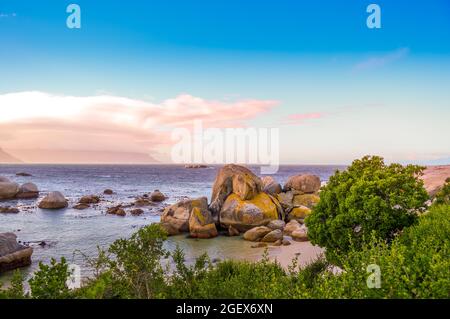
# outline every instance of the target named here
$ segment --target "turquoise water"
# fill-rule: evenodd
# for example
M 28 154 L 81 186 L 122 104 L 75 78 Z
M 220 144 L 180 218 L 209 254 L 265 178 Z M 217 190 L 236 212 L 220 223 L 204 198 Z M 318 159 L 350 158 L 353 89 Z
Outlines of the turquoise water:
M 15 232 L 21 242 L 30 242 L 34 249 L 32 266 L 23 269 L 26 274 L 36 269 L 39 261 L 48 262 L 51 257 L 59 258 L 64 256 L 69 262 L 81 265 L 83 271 L 88 271 L 82 254 L 93 257 L 97 252 L 97 246 L 106 247 L 116 239 L 128 237 L 140 227 L 160 220 L 161 211 L 165 205 L 173 203 L 186 196 L 191 197 L 207 196 L 210 200 L 211 190 L 218 168 L 214 167 L 203 169 L 187 169 L 183 166 L 167 165 L 0 165 L 0 176 L 4 176 L 19 183 L 32 182 L 38 185 L 42 197 L 49 191 L 61 191 L 69 200 L 69 208 L 56 211 L 42 210 L 36 207 L 39 200 L 17 200 L 0 202 L 0 205 L 9 205 L 18 207 L 22 212 L 15 214 L 0 214 L 0 232 Z M 184 250 L 188 261 L 206 252 L 213 258 L 227 259 L 256 258 L 260 256 L 262 250 L 250 248 L 251 244 L 239 238 L 220 237 L 207 240 L 196 240 L 182 235 L 169 238 L 165 245 L 170 251 L 178 245 Z M 153 207 L 144 207 L 144 214 L 137 216 L 128 215 L 124 217 L 105 214 L 108 207 L 122 203 L 132 203 L 136 196 L 151 192 L 158 189 L 169 197 L 167 201 Z M 335 170 L 343 167 L 333 166 L 282 166 L 277 174 L 272 175 L 282 184 L 290 175 L 300 173 L 311 173 L 319 175 L 325 182 Z M 93 208 L 80 211 L 71 208 L 82 195 L 101 194 L 105 188 L 113 188 L 115 195 L 105 196 L 101 204 Z M 16 177 L 17 172 L 30 172 L 33 177 Z M 36 244 L 42 241 L 47 244 L 43 247 Z M 253 167 L 254 173 L 259 173 L 259 168 Z

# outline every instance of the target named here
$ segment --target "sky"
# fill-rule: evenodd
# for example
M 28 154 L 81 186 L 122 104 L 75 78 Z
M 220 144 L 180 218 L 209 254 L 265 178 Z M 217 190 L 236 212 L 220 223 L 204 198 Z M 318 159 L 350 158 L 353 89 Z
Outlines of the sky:
M 279 128 L 279 162 L 289 164 L 346 164 L 366 154 L 377 154 L 389 161 L 450 164 L 450 4 L 447 0 L 389 1 L 374 0 L 314 1 L 161 0 L 145 1 L 50 1 L 0 0 L 0 148 L 8 150 L 42 149 L 74 151 L 143 152 L 162 162 L 170 162 L 174 141 L 171 134 L 177 127 L 190 127 L 195 120 L 201 120 L 205 128 Z M 81 29 L 68 29 L 66 8 L 72 2 L 81 7 Z M 381 9 L 381 29 L 368 29 L 366 6 L 375 2 Z

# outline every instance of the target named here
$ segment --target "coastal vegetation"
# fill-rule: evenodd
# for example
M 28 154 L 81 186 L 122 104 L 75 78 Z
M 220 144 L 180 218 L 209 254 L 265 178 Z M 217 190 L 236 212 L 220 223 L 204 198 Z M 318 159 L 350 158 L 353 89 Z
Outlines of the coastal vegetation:
M 375 156 L 371 157 L 367 156 L 359 160 L 355 160 L 345 171 L 337 172 L 331 176 L 327 185 L 322 188 L 320 195 L 320 201 L 313 207 L 313 213 L 306 220 L 309 238 L 311 242 L 325 248 L 328 259 L 336 259 L 336 255 L 344 255 L 350 250 L 360 249 L 364 244 L 368 244 L 373 238 L 390 241 L 405 227 L 412 225 L 420 214 L 426 210 L 426 203 L 428 195 L 423 186 L 423 182 L 416 177 L 421 176 L 424 167 L 412 165 L 403 166 L 399 164 L 386 165 L 381 157 Z
M 332 265 L 323 256 L 304 268 L 299 268 L 294 259 L 289 269 L 284 269 L 277 263 L 268 260 L 267 256 L 258 262 L 250 262 L 226 260 L 213 264 L 206 255 L 199 257 L 194 264 L 186 264 L 183 253 L 179 248 L 170 254 L 161 247 L 166 235 L 158 224 L 153 224 L 141 229 L 129 239 L 119 239 L 106 251 L 100 250 L 99 256 L 91 261 L 96 270 L 96 275 L 85 283 L 81 289 L 67 290 L 68 266 L 63 258 L 58 264 L 55 260 L 49 265 L 42 265 L 30 281 L 30 292 L 25 294 L 19 273 L 15 274 L 11 287 L 0 293 L 0 298 L 221 298 L 449 298 L 450 284 L 448 277 L 450 246 L 450 205 L 435 205 L 426 213 L 420 216 L 415 224 L 405 228 L 389 242 L 375 238 L 355 250 L 351 249 L 339 258 L 342 269 L 339 273 L 334 272 Z M 368 273 L 366 269 L 369 264 L 379 265 L 381 272 L 381 288 L 370 288 L 367 284 Z M 172 262 L 174 269 L 167 268 L 168 256 Z
M 206 198 L 188 199 L 167 207 L 160 222 L 143 227 L 127 239 L 118 239 L 109 248 L 99 248 L 97 257 L 84 257 L 94 274 L 85 279 L 80 289 L 69 289 L 68 283 L 71 273 L 65 259 L 53 260 L 47 265 L 41 263 L 26 286 L 20 272 L 16 270 L 9 286 L 0 290 L 0 298 L 25 298 L 50 299 L 57 298 L 94 299 L 129 298 L 147 299 L 172 298 L 450 298 L 450 281 L 447 276 L 450 265 L 450 226 L 449 181 L 430 199 L 420 178 L 423 168 L 411 165 L 385 164 L 382 158 L 374 156 L 354 161 L 345 171 L 337 171 L 319 193 L 320 179 L 311 175 L 297 175 L 290 178 L 283 188 L 270 179 L 262 181 L 246 169 L 238 166 L 228 166 L 220 171 L 213 188 L 212 204 L 208 206 Z M 260 261 L 212 260 L 205 253 L 192 262 L 187 262 L 182 250 L 167 251 L 163 245 L 168 236 L 184 232 L 195 238 L 209 238 L 218 236 L 218 229 L 231 236 L 242 233 L 245 240 L 258 241 L 257 245 L 285 245 L 283 234 L 299 241 L 309 240 L 325 249 L 325 253 L 305 266 L 300 266 L 298 259 L 294 259 L 287 268 L 269 258 L 267 249 Z M 376 286 L 371 280 L 378 275 Z M 274 192 L 263 192 L 269 188 Z

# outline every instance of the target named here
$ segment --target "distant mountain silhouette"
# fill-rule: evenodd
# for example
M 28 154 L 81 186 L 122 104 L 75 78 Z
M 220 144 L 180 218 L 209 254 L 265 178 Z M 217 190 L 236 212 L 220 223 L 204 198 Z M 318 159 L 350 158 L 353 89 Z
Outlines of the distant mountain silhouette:
M 72 164 L 145 164 L 158 163 L 158 161 L 146 153 L 132 152 L 98 151 L 74 150 L 57 150 L 39 149 L 17 150 L 10 149 L 8 152 L 19 158 L 24 162 L 29 163 L 49 163 Z
M 2 149 L 0 147 L 0 163 L 22 163 L 22 161 L 15 157 L 9 154 Z

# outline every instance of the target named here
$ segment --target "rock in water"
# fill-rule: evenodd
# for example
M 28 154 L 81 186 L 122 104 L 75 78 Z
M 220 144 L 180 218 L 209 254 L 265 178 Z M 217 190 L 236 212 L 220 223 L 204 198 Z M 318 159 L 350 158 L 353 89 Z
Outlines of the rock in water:
M 134 203 L 135 206 L 142 207 L 154 205 L 154 203 L 150 200 L 146 198 L 142 197 L 138 198 L 137 198 Z
M 0 182 L 0 199 L 12 199 L 19 193 L 19 189 L 20 189 L 18 184 L 13 182 L 5 181 L 8 179 L 4 179 L 6 180 L 2 182 Z
M 120 216 L 126 216 L 126 212 L 125 211 L 122 207 L 121 205 L 117 205 L 119 206 L 112 207 L 107 210 L 107 214 L 110 214 Z
M 13 233 L 0 233 L 0 272 L 2 272 L 30 265 L 31 263 L 31 256 L 33 252 L 32 248 L 21 245 L 17 243 L 17 236 Z
M 0 213 L 9 214 L 16 214 L 20 212 L 19 209 L 15 208 L 16 207 L 4 206 L 0 206 Z
M 65 208 L 68 206 L 68 202 L 64 196 L 61 192 L 52 192 L 42 199 L 38 206 L 39 208 L 44 209 L 60 209 Z
M 276 182 L 274 178 L 270 176 L 266 176 L 262 178 L 263 190 L 265 192 L 272 195 L 276 195 L 282 192 L 282 188 L 280 184 Z
M 250 241 L 258 241 L 272 231 L 271 229 L 265 226 L 258 226 L 260 227 L 255 227 L 245 232 L 243 236 L 244 239 Z
M 86 195 L 88 196 L 84 196 L 79 200 L 79 204 L 96 204 L 100 202 L 100 197 L 95 195 Z
M 279 229 L 275 229 L 277 230 L 273 230 L 264 236 L 261 240 L 263 242 L 270 242 L 272 243 L 277 241 L 280 240 L 280 243 L 283 238 L 283 234 L 281 230 Z
M 131 215 L 134 216 L 138 216 L 144 213 L 144 211 L 143 210 L 138 208 L 139 209 L 134 209 L 130 210 Z
M 90 205 L 88 204 L 79 203 L 79 204 L 73 206 L 72 208 L 78 210 L 82 210 L 90 208 Z
M 161 202 L 165 200 L 166 198 L 166 196 L 158 190 L 154 190 L 150 195 L 150 197 L 151 201 L 156 202 Z
M 0 177 L 0 182 L 4 182 L 9 183 L 11 182 L 8 178 L 1 176 Z
M 309 174 L 299 175 L 291 176 L 288 180 L 284 186 L 284 191 L 295 190 L 299 191 L 303 193 L 314 193 L 319 191 L 321 184 L 320 178 L 318 176 Z
M 20 172 L 15 174 L 17 175 L 15 176 L 30 177 L 33 175 L 25 172 Z
M 217 175 L 213 186 L 212 195 L 212 199 L 210 207 L 213 217 L 218 215 L 220 213 L 222 206 L 229 195 L 233 193 L 237 195 L 242 200 L 250 200 L 262 191 L 262 183 L 260 179 L 247 168 L 239 165 L 229 164 L 220 169 Z
M 219 218 L 221 226 L 225 228 L 232 226 L 242 232 L 246 231 L 254 227 L 268 224 L 272 220 L 276 220 L 280 218 L 280 212 L 281 208 L 267 193 L 260 193 L 249 200 L 242 200 L 238 195 L 233 193 L 226 199 L 220 212 L 220 218 Z
M 192 209 L 196 207 L 200 209 L 200 211 L 207 211 L 208 207 L 207 198 L 205 197 L 194 199 L 188 199 L 182 200 L 172 205 L 165 208 L 161 218 L 162 225 L 166 223 L 170 224 L 170 228 L 176 229 L 177 233 L 185 232 L 189 232 L 189 220 Z
M 114 194 L 113 190 L 109 189 L 105 189 L 103 193 L 106 195 L 110 195 Z
M 190 236 L 194 238 L 212 238 L 217 236 L 218 234 L 214 221 L 209 210 L 202 210 L 198 207 L 193 207 L 190 214 L 189 223 L 189 228 Z
M 16 198 L 21 199 L 27 199 L 38 198 L 39 196 L 39 191 L 37 186 L 33 183 L 26 183 L 21 186 L 20 185 L 19 192 L 16 194 Z

